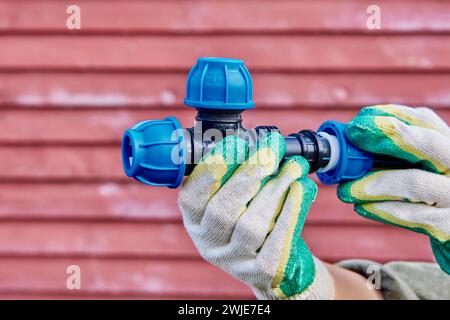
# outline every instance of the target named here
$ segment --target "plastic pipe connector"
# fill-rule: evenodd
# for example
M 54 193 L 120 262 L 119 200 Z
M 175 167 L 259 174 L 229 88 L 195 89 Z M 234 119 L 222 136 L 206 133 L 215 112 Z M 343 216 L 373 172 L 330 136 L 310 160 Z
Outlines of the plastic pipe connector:
M 241 113 L 245 110 L 254 108 L 252 78 L 242 60 L 210 57 L 198 59 L 197 64 L 192 67 L 187 79 L 185 104 L 198 110 L 194 127 L 183 129 L 176 118 L 168 117 L 163 120 L 149 120 L 138 123 L 124 133 L 122 144 L 122 159 L 126 175 L 148 185 L 175 188 L 180 185 L 184 176 L 190 174 L 198 160 L 220 140 L 209 133 L 211 131 L 220 133 L 222 138 L 231 132 L 247 140 L 262 130 L 269 131 L 279 130 L 273 126 L 261 126 L 254 129 L 243 128 Z M 286 146 L 285 158 L 295 155 L 304 156 L 310 165 L 310 172 L 317 172 L 319 180 L 325 184 L 332 184 L 361 177 L 374 167 L 393 168 L 404 168 L 412 165 L 397 159 L 373 155 L 352 145 L 345 135 L 345 124 L 333 121 L 325 121 L 317 131 L 305 130 L 285 136 Z

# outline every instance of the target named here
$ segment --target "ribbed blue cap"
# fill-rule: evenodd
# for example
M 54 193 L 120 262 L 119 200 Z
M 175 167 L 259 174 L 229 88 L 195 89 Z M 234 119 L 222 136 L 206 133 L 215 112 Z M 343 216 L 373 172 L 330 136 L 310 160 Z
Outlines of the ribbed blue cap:
M 181 184 L 185 171 L 185 155 L 186 153 L 182 128 L 177 119 L 173 117 L 168 117 L 163 120 L 149 120 L 141 122 L 129 129 L 125 132 L 122 141 L 122 158 L 124 170 L 127 176 L 132 177 L 145 184 L 153 186 L 166 186 L 172 188 L 176 188 Z
M 364 151 L 352 145 L 346 136 L 344 131 L 347 124 L 329 120 L 325 122 L 319 127 L 318 132 L 325 132 L 336 137 L 339 144 L 339 161 L 334 169 L 324 172 L 317 172 L 317 176 L 322 183 L 330 185 L 360 178 L 370 171 L 373 166 L 373 154 Z
M 243 61 L 236 59 L 205 57 L 198 59 L 197 64 L 193 66 L 187 78 L 186 95 L 184 101 L 185 105 L 201 109 L 236 110 L 254 109 L 252 80 L 251 76 Z

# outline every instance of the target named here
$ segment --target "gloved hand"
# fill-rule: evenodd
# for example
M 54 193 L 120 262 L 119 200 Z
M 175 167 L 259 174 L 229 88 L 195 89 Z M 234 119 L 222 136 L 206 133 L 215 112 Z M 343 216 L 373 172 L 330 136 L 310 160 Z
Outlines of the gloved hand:
M 279 133 L 270 133 L 259 140 L 258 144 L 251 149 L 246 159 L 247 144 L 236 136 L 225 137 L 214 149 L 209 152 L 186 180 L 179 195 L 179 206 L 183 215 L 184 225 L 203 258 L 248 284 L 259 299 L 332 299 L 334 295 L 334 283 L 326 268 L 318 259 L 314 258 L 301 237 L 302 228 L 308 211 L 316 196 L 317 188 L 313 181 L 306 177 L 309 170 L 309 163 L 302 157 L 291 157 L 279 169 L 279 163 L 285 152 L 284 138 Z
M 355 211 L 364 217 L 412 230 L 429 236 L 434 254 L 438 263 L 445 272 L 450 273 L 450 128 L 433 111 L 427 108 L 413 108 L 396 105 L 383 105 L 363 108 L 356 117 L 346 126 L 346 135 L 352 143 L 362 149 L 374 153 L 392 156 L 423 165 L 425 170 L 414 169 L 398 170 L 387 170 L 372 172 L 359 179 L 339 185 L 338 196 L 342 201 L 355 204 Z

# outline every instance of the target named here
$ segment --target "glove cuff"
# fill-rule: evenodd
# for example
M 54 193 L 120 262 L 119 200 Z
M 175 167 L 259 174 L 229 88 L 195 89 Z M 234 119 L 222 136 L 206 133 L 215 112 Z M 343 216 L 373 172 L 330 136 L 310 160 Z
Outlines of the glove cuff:
M 314 280 L 308 288 L 302 292 L 293 296 L 286 298 L 286 300 L 333 300 L 335 297 L 335 285 L 334 280 L 332 276 L 329 272 L 326 266 L 317 258 L 313 256 L 315 268 L 315 275 Z M 265 300 L 280 299 L 270 290 L 269 292 L 265 291 L 252 287 L 253 290 L 257 298 L 261 300 Z
M 313 282 L 310 287 L 301 293 L 295 296 L 289 298 L 289 300 L 331 300 L 335 299 L 335 286 L 334 279 L 329 272 L 327 268 L 322 262 L 322 261 L 315 257 L 313 257 L 315 266 L 316 274 Z

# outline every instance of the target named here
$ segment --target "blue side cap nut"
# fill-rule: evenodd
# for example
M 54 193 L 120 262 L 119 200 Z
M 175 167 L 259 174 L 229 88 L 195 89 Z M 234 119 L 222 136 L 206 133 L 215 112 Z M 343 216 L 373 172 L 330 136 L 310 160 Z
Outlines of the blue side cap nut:
M 339 151 L 339 160 L 337 165 L 334 169 L 324 172 L 318 172 L 317 175 L 320 181 L 325 184 L 329 185 L 346 181 L 360 178 L 370 171 L 373 166 L 373 154 L 364 151 L 351 144 L 344 132 L 346 124 L 334 121 L 326 121 L 319 127 L 318 132 L 325 132 L 336 137 L 340 146 Z
M 125 132 L 122 141 L 122 158 L 124 170 L 127 176 L 132 177 L 145 184 L 152 186 L 166 186 L 172 188 L 178 187 L 181 183 L 185 173 L 185 156 L 186 152 L 184 138 L 181 125 L 175 117 L 168 117 L 163 120 L 149 120 L 141 122 L 129 129 Z
M 223 58 L 204 57 L 198 59 L 197 64 L 192 67 L 187 79 L 186 96 L 184 100 L 184 104 L 198 109 L 230 110 L 244 110 L 254 108 L 252 80 L 250 73 L 242 60 Z

